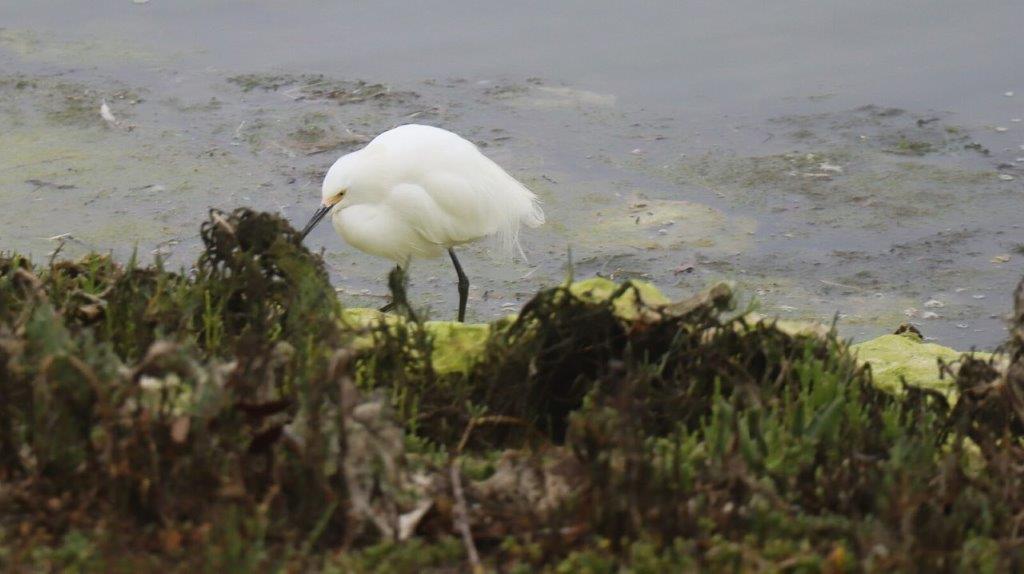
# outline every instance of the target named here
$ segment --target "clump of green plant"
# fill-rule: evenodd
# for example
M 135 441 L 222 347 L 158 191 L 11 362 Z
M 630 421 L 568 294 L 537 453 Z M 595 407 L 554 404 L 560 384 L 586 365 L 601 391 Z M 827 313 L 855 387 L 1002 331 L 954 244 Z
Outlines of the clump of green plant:
M 723 287 L 674 308 L 644 309 L 637 320 L 623 321 L 613 303 L 634 288 L 627 283 L 607 301 L 588 301 L 561 287 L 538 293 L 515 322 L 495 328 L 485 353 L 465 377 L 441 377 L 429 370 L 429 342 L 419 344 L 416 384 L 381 372 L 370 379 L 416 409 L 414 432 L 450 449 L 480 455 L 510 446 L 531 445 L 547 453 L 526 465 L 549 483 L 565 480 L 576 488 L 555 511 L 520 511 L 514 520 L 519 532 L 530 532 L 531 550 L 503 555 L 538 568 L 558 560 L 605 560 L 614 565 L 627 565 L 638 543 L 657 555 L 690 547 L 685 563 L 713 569 L 796 564 L 815 570 L 942 568 L 951 561 L 975 563 L 980 548 L 986 548 L 985 560 L 1004 566 L 1020 561 L 1018 554 L 994 552 L 987 542 L 1008 534 L 1020 504 L 1013 498 L 990 499 L 1005 476 L 994 477 L 989 485 L 968 478 L 980 462 L 968 444 L 984 438 L 955 423 L 958 416 L 977 425 L 993 416 L 976 410 L 963 415 L 964 400 L 954 409 L 937 393 L 909 387 L 898 397 L 874 388 L 868 368 L 858 364 L 835 336 L 790 335 L 769 322 L 748 322 L 744 314 L 730 314 L 732 297 Z M 507 517 L 515 505 L 485 499 L 494 515 Z M 497 528 L 493 539 L 481 532 L 480 543 L 497 545 L 508 530 Z M 413 321 L 389 326 L 409 334 L 423 329 Z M 968 377 L 975 363 L 967 357 L 960 377 Z M 1020 425 L 1008 410 L 998 416 Z M 1013 437 L 1024 430 L 1012 425 Z M 563 476 L 551 469 L 561 464 Z
M 793 334 L 734 308 L 732 292 L 723 284 L 675 305 L 647 306 L 628 282 L 606 298 L 586 297 L 563 285 L 537 293 L 514 320 L 493 323 L 464 369 L 435 369 L 439 333 L 406 299 L 401 271 L 389 277 L 397 316 L 354 327 L 344 319 L 319 257 L 306 250 L 289 224 L 273 215 L 241 210 L 212 214 L 200 229 L 205 249 L 189 273 L 95 256 L 37 266 L 15 254 L 0 256 L 0 561 L 5 570 L 71 568 L 86 571 L 154 569 L 372 571 L 495 569 L 514 571 L 808 570 L 1014 570 L 1024 566 L 1018 524 L 1024 510 L 1020 469 L 1024 462 L 1024 286 L 1005 353 L 1009 367 L 965 357 L 954 373 L 961 396 L 954 406 L 935 392 L 909 387 L 897 395 L 882 392 L 835 334 Z
M 37 524 L 46 539 L 107 516 L 121 524 L 160 527 L 180 537 L 214 523 L 226 508 L 237 508 L 250 524 L 259 517 L 285 533 L 306 531 L 322 519 L 323 509 L 343 496 L 337 460 L 341 441 L 337 417 L 345 368 L 338 355 L 347 345 L 337 321 L 340 309 L 320 261 L 299 244 L 297 233 L 278 217 L 241 210 L 229 215 L 214 212 L 201 231 L 206 249 L 191 274 L 167 272 L 160 267 L 121 266 L 95 255 L 74 263 L 58 262 L 39 272 L 17 255 L 0 259 L 0 400 L 0 478 L 16 487 L 2 514 L 13 524 Z M 341 521 L 330 516 L 322 528 L 336 528 Z M 289 449 L 281 438 L 287 429 L 293 444 Z

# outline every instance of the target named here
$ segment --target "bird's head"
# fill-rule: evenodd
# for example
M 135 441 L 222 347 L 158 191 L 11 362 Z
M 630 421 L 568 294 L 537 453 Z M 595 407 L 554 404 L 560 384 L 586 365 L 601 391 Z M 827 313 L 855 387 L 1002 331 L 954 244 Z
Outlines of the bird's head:
M 345 165 L 349 162 L 344 161 L 349 156 L 344 156 L 337 161 L 328 171 L 324 179 L 321 192 L 322 198 L 321 205 L 314 214 L 302 231 L 300 236 L 300 240 L 304 239 L 312 230 L 334 207 L 340 203 L 345 196 L 350 186 L 349 175 Z

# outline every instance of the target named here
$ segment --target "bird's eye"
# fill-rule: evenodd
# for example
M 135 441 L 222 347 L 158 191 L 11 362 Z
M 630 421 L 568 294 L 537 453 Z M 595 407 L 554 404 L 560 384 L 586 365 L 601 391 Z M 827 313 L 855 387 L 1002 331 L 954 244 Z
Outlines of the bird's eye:
M 336 204 L 341 201 L 345 194 L 345 190 L 342 190 L 337 193 L 329 198 L 325 203 L 325 205 L 332 206 Z

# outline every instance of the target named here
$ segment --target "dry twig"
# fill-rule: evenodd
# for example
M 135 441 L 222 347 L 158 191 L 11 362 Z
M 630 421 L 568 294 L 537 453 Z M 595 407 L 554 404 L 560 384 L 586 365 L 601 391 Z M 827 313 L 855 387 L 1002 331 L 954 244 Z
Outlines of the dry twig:
M 450 472 L 453 495 L 455 499 L 454 516 L 454 523 L 461 535 L 472 570 L 475 574 L 484 572 L 473 538 L 469 524 L 468 509 L 462 486 L 458 460 L 458 456 L 451 461 Z

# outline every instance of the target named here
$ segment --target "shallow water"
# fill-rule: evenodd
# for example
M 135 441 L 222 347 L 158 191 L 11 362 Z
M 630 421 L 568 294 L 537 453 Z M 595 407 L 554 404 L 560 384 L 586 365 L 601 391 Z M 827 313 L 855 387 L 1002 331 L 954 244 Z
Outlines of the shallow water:
M 63 251 L 112 250 L 120 256 L 162 254 L 177 266 L 193 259 L 197 248 L 197 226 L 209 207 L 251 206 L 281 212 L 301 226 L 318 201 L 320 176 L 337 156 L 392 125 L 413 121 L 445 126 L 467 136 L 544 198 L 550 224 L 522 235 L 529 262 L 503 263 L 482 245 L 467 249 L 463 262 L 472 280 L 470 318 L 485 319 L 514 310 L 537 288 L 564 278 L 570 246 L 576 275 L 649 278 L 672 295 L 682 295 L 720 278 L 733 279 L 768 312 L 788 318 L 838 319 L 841 331 L 859 340 L 891 330 L 909 317 L 929 336 L 953 346 L 991 348 L 1005 336 L 1002 321 L 1023 262 L 1020 215 L 1024 199 L 1024 122 L 1024 75 L 1018 31 L 1024 8 L 1013 0 L 986 2 L 984 8 L 961 2 L 807 2 L 648 3 L 643 10 L 613 2 L 437 3 L 207 2 L 158 0 L 75 3 L 1 1 L 0 10 L 0 246 L 46 257 L 65 233 Z M 346 303 L 362 305 L 382 302 L 387 264 L 345 247 L 326 224 L 311 236 L 312 245 L 325 248 L 335 283 Z M 412 296 L 441 318 L 455 313 L 454 275 L 445 260 L 416 263 Z M 104 99 L 118 122 L 110 126 L 98 113 Z

